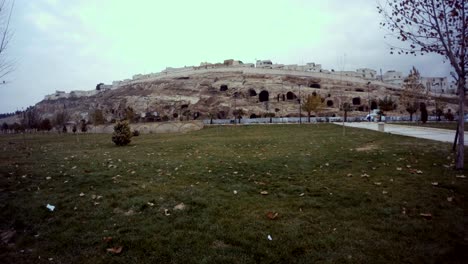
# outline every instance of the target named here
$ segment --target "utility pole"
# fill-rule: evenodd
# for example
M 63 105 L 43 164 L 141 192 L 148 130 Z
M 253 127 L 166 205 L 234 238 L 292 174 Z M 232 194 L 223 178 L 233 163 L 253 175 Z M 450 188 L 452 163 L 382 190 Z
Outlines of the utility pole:
M 299 123 L 302 124 L 301 116 L 302 118 L 301 109 L 301 86 L 299 83 L 299 96 L 298 100 L 299 106 Z
M 367 83 L 368 97 L 368 108 L 369 116 L 371 111 L 370 96 L 369 91 L 371 82 L 369 82 Z
M 236 118 L 237 120 L 236 113 L 238 114 L 240 113 L 237 113 L 237 109 L 236 109 L 237 107 L 236 100 L 238 92 L 237 93 L 238 89 L 237 87 L 235 94 L 234 92 L 234 111 L 233 109 L 234 122 L 236 125 Z

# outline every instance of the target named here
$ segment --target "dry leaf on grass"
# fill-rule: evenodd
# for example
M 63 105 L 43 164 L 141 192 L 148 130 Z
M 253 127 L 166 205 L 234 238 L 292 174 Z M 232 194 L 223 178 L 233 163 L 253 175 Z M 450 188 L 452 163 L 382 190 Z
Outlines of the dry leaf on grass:
M 273 220 L 277 218 L 278 217 L 278 213 L 276 212 L 269 212 L 266 214 L 267 218 L 270 218 L 268 219 Z
M 182 210 L 186 209 L 186 205 L 183 203 L 181 203 L 175 206 L 174 207 L 173 209 L 176 210 Z
M 432 219 L 432 214 L 428 213 L 420 213 L 420 216 L 424 217 L 424 218 L 429 220 Z
M 107 248 L 106 251 L 113 254 L 120 254 L 122 252 L 123 248 L 122 246 L 118 246 L 118 247 Z
M 260 194 L 264 195 L 268 195 L 268 191 L 261 191 Z
M 131 216 L 135 214 L 135 212 L 131 209 L 123 214 L 126 216 Z
M 0 239 L 4 244 L 8 244 L 16 234 L 16 231 L 14 230 L 8 230 L 4 231 L 0 231 Z

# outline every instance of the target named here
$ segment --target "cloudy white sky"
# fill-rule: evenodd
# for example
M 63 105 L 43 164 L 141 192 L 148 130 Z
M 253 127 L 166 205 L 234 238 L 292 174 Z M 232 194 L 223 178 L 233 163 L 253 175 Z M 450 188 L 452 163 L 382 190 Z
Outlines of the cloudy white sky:
M 326 69 L 353 70 L 360 67 L 368 67 L 383 71 L 395 69 L 407 73 L 414 64 L 424 76 L 449 76 L 450 66 L 442 62 L 443 58 L 437 55 L 420 57 L 389 55 L 388 40 L 384 39 L 385 31 L 379 27 L 380 17 L 376 10 L 376 0 L 195 0 L 16 0 L 12 18 L 13 37 L 8 50 L 8 58 L 15 62 L 15 71 L 6 77 L 7 85 L 0 86 L 0 113 L 10 112 L 33 105 L 55 90 L 91 90 L 100 82 L 108 83 L 127 78 L 138 73 L 158 72 L 166 67 L 180 67 L 198 64 L 203 61 L 218 62 L 231 58 L 253 63 L 257 59 L 271 59 L 274 63 L 299 64 L 310 62 L 320 63 Z

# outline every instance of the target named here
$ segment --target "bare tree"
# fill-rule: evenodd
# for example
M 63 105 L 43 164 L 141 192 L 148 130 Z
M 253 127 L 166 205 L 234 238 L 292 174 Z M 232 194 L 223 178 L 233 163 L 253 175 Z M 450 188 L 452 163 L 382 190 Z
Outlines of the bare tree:
M 11 1 L 11 7 L 9 4 L 10 1 L 6 0 L 0 0 L 0 35 L 1 39 L 0 44 L 0 79 L 3 79 L 7 75 L 12 72 L 13 68 L 12 64 L 5 56 L 8 46 L 10 39 L 11 41 L 12 34 L 10 29 L 10 25 L 11 17 L 14 5 L 14 1 Z M 0 85 L 7 82 L 4 80 L 0 80 Z
M 437 117 L 437 121 L 441 121 L 441 117 L 444 113 L 444 109 L 447 105 L 447 103 L 443 101 L 442 100 L 441 95 L 440 95 L 434 99 L 435 103 L 435 108 L 434 113 Z
M 400 97 L 400 103 L 402 108 L 407 111 L 410 115 L 410 121 L 414 120 L 412 115 L 416 113 L 420 106 L 420 102 L 427 97 L 424 90 L 425 90 L 424 86 L 420 83 L 420 75 L 417 69 L 414 66 L 407 78 L 405 78 L 403 85 L 403 89 L 402 93 Z
M 54 123 L 58 130 L 61 126 L 65 126 L 65 125 L 68 121 L 69 117 L 69 113 L 65 110 L 63 110 L 56 113 Z
M 388 96 L 386 96 L 382 99 L 379 99 L 378 102 L 379 107 L 381 111 L 392 111 L 397 108 L 397 104 L 395 102 L 392 97 Z
M 344 102 L 342 106 L 342 109 L 344 113 L 344 118 L 343 122 L 347 122 L 348 111 L 349 112 L 353 111 L 353 106 L 348 102 Z
M 467 53 L 468 37 L 468 0 L 386 0 L 384 4 L 379 4 L 377 8 L 384 20 L 380 24 L 386 28 L 399 40 L 410 45 L 406 48 L 391 48 L 391 54 L 395 50 L 400 54 L 404 54 L 423 55 L 429 53 L 435 53 L 441 55 L 449 61 L 454 71 L 452 75 L 457 82 L 459 99 L 459 114 L 458 127 L 459 135 L 456 166 L 457 169 L 463 169 L 464 165 L 464 104 L 468 63 Z

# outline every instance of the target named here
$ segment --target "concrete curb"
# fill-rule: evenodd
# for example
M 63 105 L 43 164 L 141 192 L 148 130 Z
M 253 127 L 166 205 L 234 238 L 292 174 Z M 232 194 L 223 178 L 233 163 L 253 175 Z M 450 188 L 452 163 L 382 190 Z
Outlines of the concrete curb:
M 398 125 L 387 124 L 384 133 L 411 137 L 425 139 L 447 143 L 453 143 L 455 135 L 455 131 L 446 129 L 432 128 L 422 127 L 424 128 L 410 126 Z M 378 132 L 378 123 L 345 123 L 346 128 L 347 127 L 365 129 L 372 130 Z M 333 123 L 333 124 L 342 126 L 342 123 Z M 465 132 L 465 136 L 468 136 L 468 132 Z M 468 141 L 465 141 L 465 145 L 468 145 Z

